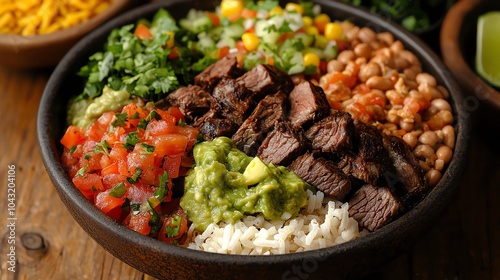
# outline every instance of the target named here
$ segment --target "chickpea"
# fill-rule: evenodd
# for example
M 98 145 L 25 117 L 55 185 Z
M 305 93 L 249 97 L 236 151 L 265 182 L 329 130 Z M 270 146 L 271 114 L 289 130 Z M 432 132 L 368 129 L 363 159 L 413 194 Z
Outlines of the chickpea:
M 382 73 L 381 69 L 378 63 L 370 62 L 366 64 L 361 66 L 358 74 L 358 78 L 359 78 L 361 82 L 365 82 L 370 78 L 374 76 L 380 76 Z
M 383 42 L 388 46 L 392 45 L 394 42 L 394 38 L 392 34 L 393 33 L 387 32 L 380 32 L 382 33 L 378 33 L 376 36 L 379 41 Z
M 437 82 L 435 78 L 431 75 L 427 73 L 420 73 L 416 75 L 416 82 L 419 84 L 424 84 L 424 83 L 428 84 L 432 87 L 436 87 L 437 86 Z
M 393 52 L 394 53 L 398 53 L 402 51 L 403 49 L 404 51 L 404 47 L 401 41 L 397 40 L 398 41 L 394 41 L 390 46 L 390 48 Z
M 374 89 L 383 90 L 381 91 L 386 91 L 394 88 L 394 86 L 390 81 L 389 79 L 378 76 L 372 76 L 366 81 L 366 85 L 371 88 Z
M 394 59 L 395 68 L 399 71 L 405 69 L 410 66 L 410 64 L 408 60 L 400 56 L 395 56 Z
M 443 136 L 443 143 L 451 149 L 453 149 L 455 144 L 455 134 L 453 126 L 447 125 L 446 126 L 442 128 Z
M 347 63 L 355 59 L 355 55 L 354 51 L 350 50 L 345 50 L 341 52 L 340 52 L 337 57 L 337 60 L 345 65 L 349 64 Z
M 443 160 L 439 159 L 436 159 L 434 166 L 434 170 L 435 169 L 440 172 L 444 169 L 444 165 L 445 165 Z
M 358 44 L 354 49 L 354 53 L 355 53 L 357 57 L 363 57 L 367 59 L 368 61 L 372 56 L 372 49 L 369 44 L 364 43 L 360 43 L 362 44 Z
M 430 129 L 435 130 L 444 129 L 444 127 L 452 123 L 453 121 L 453 116 L 451 112 L 449 111 L 439 111 L 439 112 L 430 118 L 427 123 L 428 124 Z
M 427 172 L 431 170 L 432 169 L 425 161 L 419 160 L 419 164 L 421 168 L 424 172 Z
M 364 27 L 359 30 L 359 32 L 358 37 L 360 41 L 364 43 L 368 43 L 374 41 L 376 38 L 376 33 L 371 29 L 367 27 Z
M 444 162 L 444 164 L 448 164 L 450 161 L 452 157 L 453 153 L 451 149 L 448 146 L 444 145 L 443 145 L 436 150 L 436 157 Z
M 431 105 L 436 107 L 437 108 L 442 111 L 451 111 L 451 107 L 449 103 L 445 100 L 441 98 L 439 98 L 431 101 Z
M 403 70 L 403 73 L 408 80 L 411 81 L 415 81 L 416 76 L 417 74 L 414 70 L 413 68 L 407 68 Z
M 434 186 L 437 185 L 440 180 L 442 175 L 441 174 L 440 172 L 434 169 L 430 169 L 432 170 L 427 171 L 426 176 L 426 178 L 430 186 Z
M 337 60 L 330 60 L 327 65 L 327 69 L 328 73 L 336 72 L 340 72 L 344 70 L 345 68 L 345 64 Z
M 413 122 L 409 122 L 405 120 L 401 120 L 400 123 L 400 128 L 407 132 L 408 132 L 412 131 L 414 127 L 414 123 Z
M 403 50 L 398 54 L 402 57 L 408 60 L 409 63 L 413 66 L 419 66 L 421 65 L 420 62 L 416 56 L 411 52 L 407 50 Z
M 416 157 L 421 159 L 425 159 L 425 161 L 429 166 L 433 166 L 436 159 L 436 154 L 435 156 L 434 150 L 431 146 L 424 144 L 420 144 L 422 145 L 417 145 L 414 150 L 414 153 Z
M 419 138 L 419 142 L 423 144 L 430 145 L 428 146 L 433 147 L 438 143 L 439 139 L 439 138 L 435 132 L 431 131 L 425 131 Z
M 413 133 L 409 132 L 409 133 L 404 134 L 402 138 L 412 149 L 416 146 L 417 142 L 417 136 Z

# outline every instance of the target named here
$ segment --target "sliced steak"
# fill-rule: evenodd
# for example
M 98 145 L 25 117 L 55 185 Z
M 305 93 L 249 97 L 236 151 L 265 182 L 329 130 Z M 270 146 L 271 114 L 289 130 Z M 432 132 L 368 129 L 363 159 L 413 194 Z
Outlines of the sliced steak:
M 424 172 L 421 168 L 414 154 L 411 149 L 404 140 L 396 136 L 385 136 L 383 140 L 384 146 L 387 149 L 396 173 L 394 174 L 388 173 L 386 177 L 388 185 L 392 188 L 397 188 L 399 184 L 403 186 L 403 191 L 395 190 L 402 193 L 400 194 L 407 203 L 417 202 L 425 194 L 429 187 Z
M 229 77 L 236 78 L 243 74 L 243 69 L 239 68 L 237 63 L 236 56 L 232 55 L 228 55 L 215 63 L 208 67 L 194 78 L 194 83 L 210 91 L 212 90 L 222 77 Z
M 188 85 L 188 86 L 180 88 L 168 95 L 161 104 L 157 103 L 158 108 L 167 108 L 171 106 L 179 108 L 186 118 L 187 123 L 192 123 L 195 119 L 200 117 L 207 113 L 213 104 L 213 99 L 211 95 L 206 91 L 202 88 L 196 85 Z
M 311 153 L 307 152 L 307 153 L 299 157 L 295 160 L 292 163 L 288 168 L 305 181 L 331 197 L 340 201 L 344 201 L 351 188 L 351 182 L 348 176 L 334 166 L 333 162 L 330 161 L 323 158 L 315 158 Z
M 357 221 L 359 225 L 371 231 L 374 231 L 387 224 L 397 215 L 401 208 L 401 205 L 397 197 L 393 194 L 389 188 L 381 187 L 376 187 L 372 185 L 364 185 L 349 199 L 349 215 Z
M 303 132 L 299 129 L 294 128 L 290 123 L 286 122 L 275 123 L 275 129 L 269 133 L 258 150 L 257 155 L 261 160 L 267 163 L 271 163 L 277 165 L 288 165 L 296 158 L 305 152 L 308 145 L 307 140 L 303 135 Z
M 313 149 L 328 153 L 339 153 L 352 152 L 355 134 L 354 124 L 350 114 L 345 112 L 338 111 L 334 111 L 331 115 L 314 124 L 310 129 L 306 131 L 305 135 L 312 143 Z
M 268 65 L 259 64 L 252 69 L 241 76 L 237 81 L 256 94 L 254 96 L 258 99 L 262 98 L 266 95 L 276 93 L 279 89 L 288 94 L 293 88 L 293 83 L 289 76 L 274 66 Z
M 251 95 L 252 93 L 246 89 L 243 85 L 237 83 L 235 79 L 227 77 L 223 77 L 214 89 L 212 95 L 215 102 L 215 109 L 219 114 L 240 126 L 248 116 L 255 103 Z
M 258 149 L 267 135 L 274 127 L 275 122 L 279 122 L 284 121 L 285 111 L 285 104 L 286 94 L 280 91 L 278 93 L 266 96 L 265 98 L 261 100 L 248 119 L 246 119 L 237 131 L 232 137 L 232 139 L 238 148 L 250 156 L 255 156 Z
M 353 177 L 354 178 L 363 182 L 362 184 L 368 183 L 369 184 L 377 185 L 381 178 L 384 174 L 385 170 L 384 166 L 380 165 L 379 163 L 366 161 L 362 157 L 356 156 L 350 154 L 346 154 L 338 161 L 336 163 L 337 168 L 341 169 L 344 173 Z
M 203 137 L 204 141 L 209 141 L 215 139 L 216 137 L 223 136 L 231 137 L 236 131 L 238 127 L 235 123 L 227 119 L 213 117 L 209 117 L 204 120 L 204 122 L 200 125 L 199 130 Z
M 306 127 L 317 121 L 322 119 L 330 114 L 330 106 L 322 89 L 308 81 L 304 81 L 294 87 L 289 96 L 290 107 L 289 118 L 290 122 L 295 126 L 302 127 Z

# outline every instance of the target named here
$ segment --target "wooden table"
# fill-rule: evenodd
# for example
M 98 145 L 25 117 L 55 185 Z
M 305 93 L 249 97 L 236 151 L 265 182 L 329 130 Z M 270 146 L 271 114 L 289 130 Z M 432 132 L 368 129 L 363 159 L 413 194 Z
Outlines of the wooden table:
M 45 85 L 50 75 L 50 70 L 32 71 L 16 71 L 0 68 L 0 111 L 3 117 L 0 164 L 0 252 L 1 268 L 0 279 L 146 279 L 150 278 L 112 256 L 86 234 L 74 220 L 58 197 L 46 172 L 39 153 L 36 134 L 36 121 L 38 105 Z M 493 127 L 479 118 L 477 113 L 485 111 L 482 107 L 473 114 L 475 127 L 468 167 L 456 198 L 436 224 L 411 250 L 371 274 L 367 279 L 500 279 L 500 126 Z M 9 185 L 8 178 L 9 170 L 15 170 L 15 213 L 9 217 L 7 195 Z M 9 239 L 13 234 L 15 242 L 15 257 L 17 261 L 14 273 L 8 272 L 10 248 Z M 6 224 L 15 222 L 15 229 L 11 231 Z M 15 221 L 7 220 L 15 216 Z

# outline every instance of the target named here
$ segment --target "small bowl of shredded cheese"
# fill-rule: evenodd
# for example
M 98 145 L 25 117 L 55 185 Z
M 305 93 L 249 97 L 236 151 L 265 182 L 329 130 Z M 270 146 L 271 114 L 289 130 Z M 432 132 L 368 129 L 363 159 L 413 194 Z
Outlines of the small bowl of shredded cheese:
M 99 26 L 115 15 L 141 2 L 139 1 L 115 0 L 23 0 L 19 1 L 11 0 L 2 0 L 0 7 L 0 65 L 13 68 L 26 69 L 49 67 L 55 66 L 68 50 L 83 36 Z

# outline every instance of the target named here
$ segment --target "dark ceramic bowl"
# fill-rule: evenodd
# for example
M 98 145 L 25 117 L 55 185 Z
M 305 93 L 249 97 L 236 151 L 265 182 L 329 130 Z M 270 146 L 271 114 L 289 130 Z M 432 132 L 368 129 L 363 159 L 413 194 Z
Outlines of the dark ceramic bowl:
M 108 251 L 118 258 L 141 271 L 161 279 L 312 279 L 323 278 L 327 279 L 359 276 L 369 272 L 402 253 L 427 231 L 449 203 L 456 191 L 463 173 L 468 143 L 469 125 L 464 111 L 461 106 L 463 99 L 459 88 L 438 57 L 419 39 L 397 26 L 367 12 L 342 3 L 325 0 L 316 1 L 322 6 L 323 11 L 335 19 L 348 19 L 360 26 L 368 26 L 379 32 L 390 31 L 411 51 L 419 57 L 425 70 L 436 77 L 439 83 L 447 87 L 451 95 L 451 103 L 455 113 L 457 140 L 453 158 L 441 181 L 418 205 L 398 219 L 375 232 L 353 241 L 324 249 L 292 254 L 268 256 L 239 256 L 218 254 L 196 251 L 162 243 L 154 239 L 143 236 L 117 223 L 94 207 L 74 186 L 63 169 L 60 160 L 61 145 L 58 143 L 65 130 L 65 107 L 71 93 L 79 93 L 83 82 L 74 74 L 93 52 L 101 48 L 109 32 L 114 28 L 133 22 L 139 18 L 152 16 L 160 7 L 165 7 L 174 15 L 181 17 L 191 8 L 206 9 L 213 9 L 215 5 L 211 2 L 177 0 L 167 2 L 150 4 L 131 11 L 111 21 L 86 37 L 70 50 L 54 71 L 43 94 L 38 114 L 38 135 L 43 161 L 58 193 L 70 212 L 85 231 Z
M 454 75 L 468 96 L 466 98 L 468 108 L 472 111 L 477 110 L 479 105 L 484 104 L 488 106 L 491 111 L 500 111 L 500 90 L 490 85 L 477 75 L 475 68 L 476 42 L 477 34 L 477 25 L 478 17 L 483 14 L 490 11 L 500 11 L 500 1 L 486 0 L 462 0 L 453 5 L 447 14 L 442 25 L 440 41 L 443 58 L 446 65 Z M 494 113 L 495 118 L 499 117 Z

